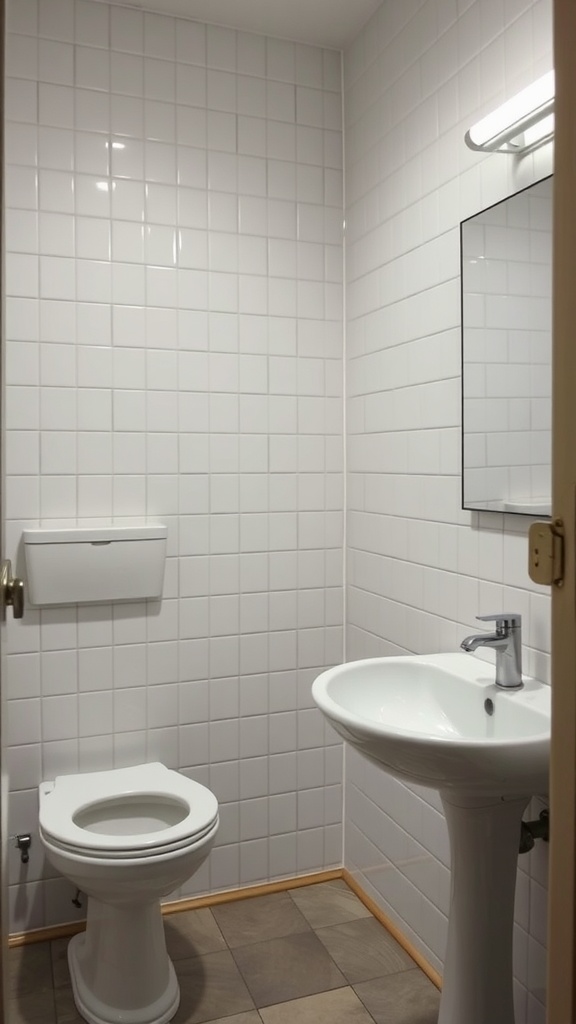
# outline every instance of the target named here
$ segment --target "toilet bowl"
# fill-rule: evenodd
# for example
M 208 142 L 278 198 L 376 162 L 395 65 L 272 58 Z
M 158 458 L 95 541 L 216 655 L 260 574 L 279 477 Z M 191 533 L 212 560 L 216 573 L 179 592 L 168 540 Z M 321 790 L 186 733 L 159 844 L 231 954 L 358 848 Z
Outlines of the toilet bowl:
M 210 790 L 157 762 L 121 769 L 60 777 L 39 786 L 39 827 L 41 841 L 51 864 L 88 896 L 87 931 L 72 938 L 67 951 L 76 1007 L 89 1024 L 167 1024 L 179 1006 L 179 987 L 166 948 L 159 900 L 189 879 L 208 856 L 218 828 L 218 803 Z

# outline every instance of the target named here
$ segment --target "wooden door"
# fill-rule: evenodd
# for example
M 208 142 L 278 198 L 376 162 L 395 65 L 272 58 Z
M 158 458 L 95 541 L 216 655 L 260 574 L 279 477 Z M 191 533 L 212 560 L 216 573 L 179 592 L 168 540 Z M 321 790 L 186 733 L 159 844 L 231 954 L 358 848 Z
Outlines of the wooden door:
M 548 982 L 548 1024 L 576 1024 L 575 970 L 576 934 L 576 590 L 575 567 L 576 509 L 576 62 L 576 3 L 572 0 L 554 0 L 554 17 L 556 101 L 554 204 L 553 309 L 553 516 L 563 521 L 565 530 L 565 579 L 563 587 L 554 587 L 552 597 L 552 700 L 551 815 Z
M 5 650 L 5 610 L 3 601 L 0 597 L 0 802 L 0 1021 L 7 1021 L 6 1002 L 6 983 L 8 924 L 7 893 L 7 865 L 8 829 L 7 824 L 8 800 L 8 783 L 5 758 L 5 711 L 6 705 L 5 688 L 2 684 Z M 3 467 L 4 409 L 5 405 L 3 397 L 5 375 L 4 370 L 5 349 L 4 340 L 4 197 L 4 153 L 3 130 L 0 134 L 0 199 L 1 211 L 0 280 L 2 284 L 2 299 L 0 303 L 0 527 L 0 544 L 3 558 L 4 546 L 4 486 Z M 0 122 L 4 125 L 4 79 L 5 75 L 4 58 L 6 10 L 4 0 L 0 0 Z

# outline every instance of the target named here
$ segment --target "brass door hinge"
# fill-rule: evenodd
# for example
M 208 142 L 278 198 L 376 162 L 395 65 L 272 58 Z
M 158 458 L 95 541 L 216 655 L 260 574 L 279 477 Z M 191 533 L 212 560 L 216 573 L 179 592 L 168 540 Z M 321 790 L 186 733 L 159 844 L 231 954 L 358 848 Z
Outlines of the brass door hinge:
M 555 519 L 550 522 L 537 522 L 532 524 L 529 529 L 529 574 L 532 581 L 540 585 L 562 586 L 564 581 L 564 522 L 560 519 Z

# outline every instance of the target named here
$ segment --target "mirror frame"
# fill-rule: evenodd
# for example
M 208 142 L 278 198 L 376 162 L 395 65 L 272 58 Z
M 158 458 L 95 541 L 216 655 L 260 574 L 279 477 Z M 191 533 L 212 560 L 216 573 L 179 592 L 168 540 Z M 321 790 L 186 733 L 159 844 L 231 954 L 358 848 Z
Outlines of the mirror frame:
M 461 374 L 461 416 L 460 429 L 461 451 L 461 507 L 464 511 L 479 512 L 488 512 L 501 515 L 518 515 L 531 519 L 546 519 L 551 517 L 551 511 L 527 511 L 507 509 L 498 509 L 471 505 L 465 498 L 465 477 L 464 454 L 465 437 L 464 424 L 464 406 L 465 402 L 464 383 L 464 333 L 465 329 L 464 320 L 464 256 L 463 235 L 464 227 L 471 221 L 508 201 L 553 178 L 553 172 L 535 180 L 472 214 L 460 221 L 459 230 L 460 256 L 460 340 L 461 358 L 460 362 Z

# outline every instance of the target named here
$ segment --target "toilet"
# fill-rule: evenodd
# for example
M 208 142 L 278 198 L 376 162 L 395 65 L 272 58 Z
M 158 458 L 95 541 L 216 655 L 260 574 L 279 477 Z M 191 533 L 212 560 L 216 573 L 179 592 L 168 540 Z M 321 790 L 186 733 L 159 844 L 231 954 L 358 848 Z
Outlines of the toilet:
M 190 878 L 208 856 L 218 828 L 218 804 L 214 795 L 205 787 L 157 762 L 119 769 L 58 777 L 39 786 L 39 821 L 41 841 L 51 864 L 88 897 L 87 931 L 75 936 L 68 946 L 68 958 L 76 1007 L 89 1024 L 164 1024 L 172 1019 L 179 1005 L 179 986 L 167 952 L 159 901 Z

